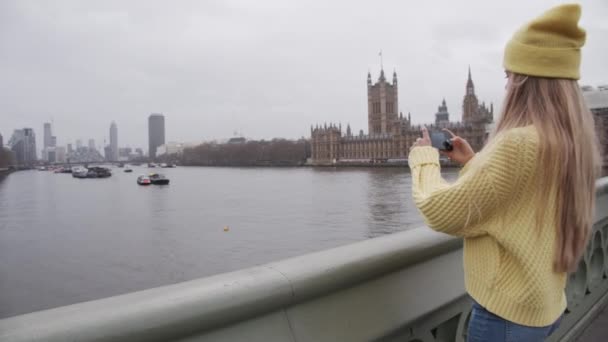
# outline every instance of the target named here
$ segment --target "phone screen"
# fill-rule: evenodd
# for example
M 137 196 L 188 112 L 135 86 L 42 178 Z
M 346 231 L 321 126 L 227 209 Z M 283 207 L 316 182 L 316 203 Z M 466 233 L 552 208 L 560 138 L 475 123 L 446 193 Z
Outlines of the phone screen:
M 434 132 L 430 132 L 431 144 L 434 147 L 438 149 L 443 151 L 448 150 L 445 143 L 447 141 L 449 141 L 450 137 L 449 135 L 442 131 L 436 131 Z

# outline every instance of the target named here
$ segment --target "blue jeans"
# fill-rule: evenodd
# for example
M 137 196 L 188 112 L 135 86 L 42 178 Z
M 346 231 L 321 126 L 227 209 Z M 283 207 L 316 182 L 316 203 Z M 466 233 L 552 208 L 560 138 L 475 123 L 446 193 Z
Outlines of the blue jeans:
M 554 332 L 559 326 L 561 322 L 561 316 L 556 322 L 551 325 L 543 327 L 530 327 L 514 323 L 504 319 L 488 311 L 475 301 L 473 301 L 473 308 L 468 328 L 467 342 L 542 342 Z

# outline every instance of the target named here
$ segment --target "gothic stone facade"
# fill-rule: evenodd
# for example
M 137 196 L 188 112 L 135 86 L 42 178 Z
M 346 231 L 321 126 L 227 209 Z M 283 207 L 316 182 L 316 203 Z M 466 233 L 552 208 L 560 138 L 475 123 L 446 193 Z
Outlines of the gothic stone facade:
M 368 135 L 364 134 L 362 129 L 358 134 L 353 134 L 349 124 L 344 133 L 341 126 L 333 124 L 311 127 L 311 157 L 313 165 L 330 165 L 340 163 L 359 162 L 380 163 L 392 160 L 405 160 L 411 146 L 420 135 L 421 125 L 415 126 L 411 124 L 411 115 L 404 117 L 402 113 L 398 112 L 398 83 L 396 71 L 393 75 L 392 84 L 386 80 L 384 72 L 382 69 L 378 80 L 374 85 L 369 72 L 367 79 L 368 111 Z M 473 81 L 469 70 L 462 110 L 462 122 L 450 122 L 447 107 L 444 99 L 435 116 L 435 123 L 427 125 L 430 129 L 438 129 L 447 128 L 468 141 L 477 152 L 482 148 L 487 136 L 487 126 L 493 122 L 493 106 L 486 107 L 485 103 L 480 105 L 475 94 Z

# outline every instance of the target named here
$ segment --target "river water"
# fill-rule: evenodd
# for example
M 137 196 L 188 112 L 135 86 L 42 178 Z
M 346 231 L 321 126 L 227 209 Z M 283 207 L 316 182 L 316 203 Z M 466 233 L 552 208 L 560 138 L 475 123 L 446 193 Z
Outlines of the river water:
M 160 286 L 248 267 L 409 229 L 421 225 L 422 220 L 411 200 L 411 180 L 408 170 L 401 168 L 215 168 L 183 167 L 159 170 L 172 180 L 169 186 L 137 186 L 136 177 L 151 170 L 135 166 L 133 173 L 123 173 L 121 168 L 113 168 L 113 177 L 105 179 L 75 179 L 70 175 L 39 171 L 16 172 L 0 179 L 0 318 Z M 449 180 L 457 178 L 454 170 L 443 175 Z

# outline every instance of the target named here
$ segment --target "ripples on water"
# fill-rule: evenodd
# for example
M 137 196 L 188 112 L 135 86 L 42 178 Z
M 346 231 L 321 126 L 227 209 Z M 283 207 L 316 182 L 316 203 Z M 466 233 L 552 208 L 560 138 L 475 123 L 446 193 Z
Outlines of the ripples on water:
M 147 173 L 148 169 L 136 167 L 131 175 L 114 168 L 110 179 L 74 179 L 69 175 L 35 171 L 16 172 L 0 180 L 0 318 L 14 315 L 178 282 L 238 269 L 409 229 L 421 225 L 422 221 L 411 199 L 411 180 L 407 170 L 400 168 L 283 168 L 179 168 L 161 170 L 172 180 L 169 186 L 138 186 L 135 181 L 138 174 Z M 456 172 L 446 172 L 448 181 L 456 178 Z

